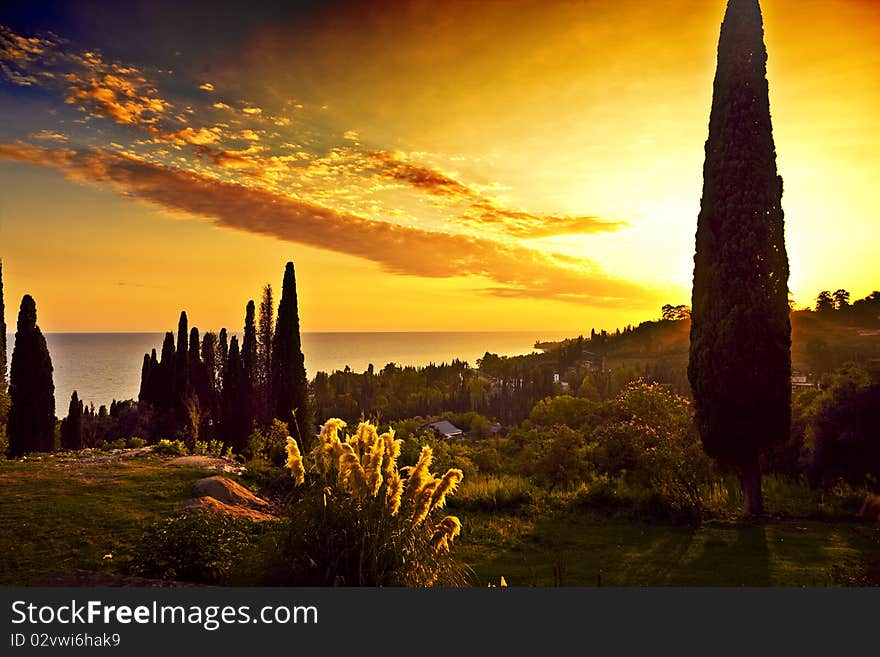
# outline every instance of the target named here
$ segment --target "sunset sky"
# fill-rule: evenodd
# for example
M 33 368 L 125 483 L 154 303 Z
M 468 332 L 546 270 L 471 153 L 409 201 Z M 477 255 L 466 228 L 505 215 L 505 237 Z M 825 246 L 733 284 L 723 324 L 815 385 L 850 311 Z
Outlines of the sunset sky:
M 121 3 L 6 1 L 0 7 L 0 247 L 10 327 L 22 293 L 34 295 L 43 331 L 158 331 L 173 328 L 181 308 L 203 330 L 241 325 L 244 305 L 269 281 L 278 289 L 286 260 L 296 262 L 302 330 L 565 330 L 575 334 L 656 318 L 663 303 L 689 303 L 694 238 L 702 184 L 702 166 L 723 0 L 610 1 L 372 2 L 209 3 L 154 0 Z M 880 3 L 875 0 L 763 0 L 769 83 L 794 298 L 805 306 L 823 289 L 847 288 L 856 299 L 880 287 Z

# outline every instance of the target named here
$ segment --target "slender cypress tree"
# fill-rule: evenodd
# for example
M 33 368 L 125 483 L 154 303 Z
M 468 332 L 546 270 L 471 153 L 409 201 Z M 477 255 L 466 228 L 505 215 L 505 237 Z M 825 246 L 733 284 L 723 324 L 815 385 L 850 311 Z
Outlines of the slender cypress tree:
M 301 441 L 301 449 L 308 451 L 312 436 L 312 420 L 309 403 L 308 386 L 301 344 L 297 294 L 293 262 L 288 262 L 285 269 L 272 350 L 272 397 L 275 417 L 287 423 L 290 435 Z
M 252 384 L 256 380 L 257 364 L 257 338 L 255 322 L 255 305 L 252 299 L 247 304 L 241 352 L 242 363 L 245 373 Z
M 222 383 L 222 378 L 225 371 L 226 365 L 228 358 L 229 350 L 228 345 L 227 332 L 225 328 L 221 328 L 219 335 L 218 352 L 218 372 L 220 372 L 221 385 Z
M 169 411 L 173 409 L 174 405 L 174 392 L 176 357 L 174 339 L 174 334 L 169 331 L 165 335 L 161 351 L 159 366 L 159 375 L 157 378 L 157 396 L 156 401 L 163 411 Z
M 189 370 L 188 347 L 188 322 L 186 312 L 182 311 L 180 315 L 178 327 L 177 340 L 175 374 L 175 391 L 179 400 L 185 399 L 189 391 Z
M 704 185 L 696 237 L 690 356 L 688 373 L 693 393 L 698 427 L 705 449 L 720 465 L 740 475 L 748 515 L 763 513 L 761 490 L 761 454 L 773 443 L 788 437 L 790 418 L 790 330 L 787 283 L 789 274 L 783 231 L 782 180 L 778 175 L 770 114 L 762 15 L 758 0 L 730 0 L 721 30 L 708 139 L 705 146 Z
M 258 361 L 255 393 L 259 419 L 264 426 L 270 424 L 272 417 L 270 396 L 272 338 L 274 330 L 274 317 L 273 294 L 271 284 L 266 284 L 263 290 L 262 299 L 259 310 L 257 334 Z
M 144 354 L 138 398 L 138 403 L 150 403 L 150 396 L 151 378 L 153 374 L 151 358 L 150 354 Z
M 0 260 L 0 443 L 1 445 L 6 433 L 7 416 L 9 407 L 9 402 L 7 390 L 7 340 L 6 331 L 4 298 L 2 270 L 2 260 Z
M 201 352 L 201 359 L 204 366 L 207 379 L 207 386 L 213 396 L 218 391 L 218 364 L 217 335 L 212 332 L 206 332 L 202 339 Z
M 10 371 L 9 395 L 11 402 L 8 424 L 9 452 L 10 456 L 19 456 L 28 452 L 54 451 L 55 407 L 52 363 L 45 339 L 37 324 L 36 304 L 30 295 L 25 295 L 22 300 L 18 318 L 17 329 Z
M 83 402 L 79 400 L 77 391 L 74 390 L 71 397 L 67 417 L 62 421 L 60 433 L 61 446 L 63 449 L 74 450 L 82 449 L 83 445 Z
M 0 260 L 0 394 L 5 393 L 7 382 L 6 376 L 7 372 L 7 337 L 6 333 L 7 329 L 5 321 L 5 311 L 3 287 L 2 264 L 2 260 Z M 3 418 L 0 418 L 1 423 Z
M 232 447 L 235 452 L 241 454 L 244 450 L 251 427 L 250 421 L 240 402 L 245 381 L 245 377 L 238 344 L 237 336 L 232 336 L 229 349 L 229 353 L 224 372 L 224 383 L 222 395 L 222 434 L 226 445 Z

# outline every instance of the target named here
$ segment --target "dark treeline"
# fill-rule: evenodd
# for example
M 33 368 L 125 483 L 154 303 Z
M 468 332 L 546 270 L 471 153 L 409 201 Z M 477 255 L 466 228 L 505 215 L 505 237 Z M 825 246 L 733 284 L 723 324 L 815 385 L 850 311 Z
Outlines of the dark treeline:
M 148 440 L 154 441 L 164 438 L 182 439 L 191 447 L 198 441 L 220 441 L 237 453 L 244 452 L 251 431 L 267 427 L 274 418 L 283 420 L 292 436 L 311 436 L 314 430 L 309 408 L 303 356 L 301 349 L 294 269 L 288 262 L 285 271 L 277 324 L 274 320 L 272 289 L 268 283 L 263 289 L 258 320 L 253 299 L 246 304 L 241 345 L 236 335 L 229 338 L 225 327 L 217 333 L 208 332 L 201 336 L 198 327 L 189 328 L 187 313 L 181 312 L 176 336 L 171 332 L 166 333 L 159 357 L 155 350 L 144 355 L 137 411 Z
M 227 329 L 202 334 L 197 326 L 190 326 L 186 311 L 180 313 L 176 333 L 167 331 L 160 349 L 144 355 L 138 400 L 112 401 L 110 408 L 86 406 L 74 390 L 65 419 L 60 425 L 60 446 L 66 449 L 100 446 L 124 438 L 136 437 L 154 443 L 162 439 L 181 440 L 192 450 L 199 443 L 217 442 L 237 453 L 245 453 L 252 432 L 266 430 L 277 418 L 287 434 L 308 439 L 315 434 L 300 339 L 294 266 L 287 262 L 276 322 L 271 284 L 264 286 L 258 318 L 254 301 L 247 302 L 244 313 L 243 338 L 240 344 L 237 336 L 229 336 Z

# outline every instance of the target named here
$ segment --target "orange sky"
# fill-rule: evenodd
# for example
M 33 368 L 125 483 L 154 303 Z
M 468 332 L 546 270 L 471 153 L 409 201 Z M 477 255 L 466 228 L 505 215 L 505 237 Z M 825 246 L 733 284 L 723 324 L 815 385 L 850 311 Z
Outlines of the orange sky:
M 664 303 L 687 303 L 717 40 L 725 2 L 670 0 L 663 2 L 586 2 L 398 3 L 393 12 L 381 3 L 298 10 L 281 17 L 255 17 L 204 31 L 236 37 L 187 39 L 149 12 L 114 42 L 107 41 L 115 16 L 69 18 L 70 31 L 57 24 L 30 30 L 0 14 L 0 245 L 10 326 L 21 294 L 33 293 L 44 331 L 167 330 L 183 307 L 202 330 L 241 324 L 244 304 L 268 281 L 278 286 L 286 260 L 296 261 L 303 330 L 569 330 L 574 334 L 652 319 Z M 795 299 L 807 305 L 820 289 L 848 288 L 856 299 L 880 287 L 880 226 L 875 182 L 880 176 L 880 81 L 880 4 L 872 1 L 764 0 L 771 101 Z

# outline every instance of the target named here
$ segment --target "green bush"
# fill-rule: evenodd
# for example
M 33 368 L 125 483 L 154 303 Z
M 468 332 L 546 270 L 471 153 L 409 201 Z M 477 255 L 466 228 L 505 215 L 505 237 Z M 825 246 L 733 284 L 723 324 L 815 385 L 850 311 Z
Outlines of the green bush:
M 139 437 L 129 437 L 126 442 L 126 447 L 132 449 L 141 448 L 147 445 L 147 441 Z
M 225 514 L 209 513 L 183 513 L 152 526 L 134 549 L 130 569 L 132 574 L 144 577 L 217 585 L 225 585 L 256 580 L 256 572 L 260 565 L 253 560 L 253 551 L 259 540 L 271 525 Z
M 159 454 L 172 455 L 179 456 L 189 454 L 186 446 L 182 440 L 176 440 L 172 441 L 167 439 L 161 439 L 154 447 L 154 451 Z

